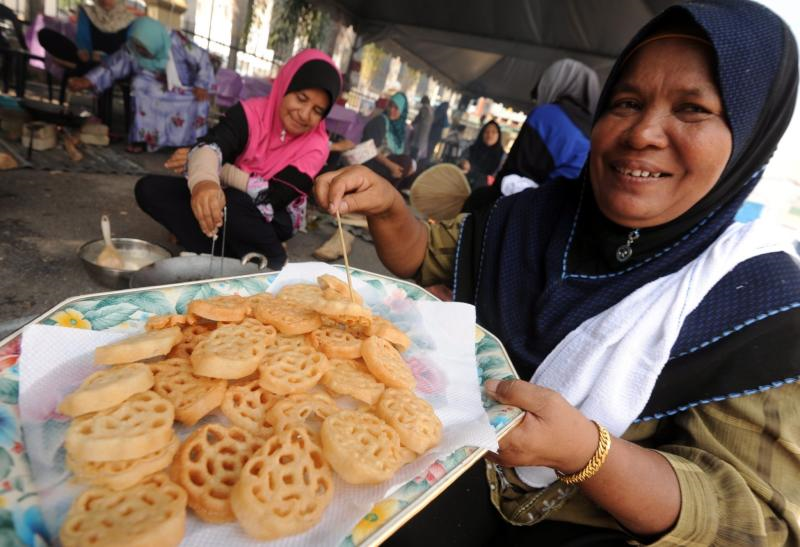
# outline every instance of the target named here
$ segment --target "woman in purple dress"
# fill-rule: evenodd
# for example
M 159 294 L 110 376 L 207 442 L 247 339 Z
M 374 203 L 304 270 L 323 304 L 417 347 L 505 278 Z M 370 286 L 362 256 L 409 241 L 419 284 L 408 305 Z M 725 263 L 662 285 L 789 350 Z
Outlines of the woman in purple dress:
M 108 89 L 116 80 L 131 76 L 132 122 L 129 133 L 129 152 L 143 152 L 145 143 L 150 151 L 166 146 L 191 146 L 207 132 L 208 92 L 215 80 L 212 66 L 207 52 L 194 44 L 178 31 L 170 31 L 153 18 L 141 17 L 131 25 L 127 45 L 105 59 L 102 64 L 81 78 L 72 78 L 69 83 L 71 90 L 93 89 L 98 92 Z

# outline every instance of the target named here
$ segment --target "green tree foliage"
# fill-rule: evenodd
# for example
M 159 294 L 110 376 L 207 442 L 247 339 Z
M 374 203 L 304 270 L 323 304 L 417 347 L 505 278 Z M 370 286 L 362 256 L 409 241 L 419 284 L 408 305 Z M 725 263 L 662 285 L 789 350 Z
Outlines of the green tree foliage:
M 279 57 L 285 59 L 291 55 L 295 39 L 299 39 L 302 47 L 319 47 L 324 39 L 325 27 L 330 17 L 324 12 L 314 8 L 309 0 L 276 0 L 274 7 L 269 42 L 269 47 L 275 50 Z

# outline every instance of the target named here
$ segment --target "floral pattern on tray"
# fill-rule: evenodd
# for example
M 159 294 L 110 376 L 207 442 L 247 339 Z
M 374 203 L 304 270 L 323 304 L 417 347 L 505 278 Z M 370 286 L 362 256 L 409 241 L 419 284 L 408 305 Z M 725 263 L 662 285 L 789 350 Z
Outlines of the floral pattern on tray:
M 0 545 L 48 546 L 51 542 L 40 508 L 38 498 L 25 452 L 19 418 L 18 399 L 19 373 L 17 362 L 20 353 L 21 335 L 17 334 L 0 346 Z M 106 293 L 75 298 L 65 301 L 53 312 L 36 321 L 41 324 L 97 330 L 139 330 L 150 316 L 185 312 L 188 301 L 223 294 L 240 294 L 245 296 L 265 292 L 277 272 L 239 278 L 187 284 L 167 288 Z M 476 449 L 464 447 L 431 465 L 424 474 L 413 479 L 376 505 L 357 525 L 342 543 L 343 547 L 369 543 L 371 536 L 409 507 L 441 479 L 464 463 Z M 382 304 L 372 311 L 390 320 L 409 305 L 409 300 L 436 300 L 427 291 L 411 283 L 353 269 L 353 275 L 385 295 Z M 489 379 L 507 379 L 515 377 L 509 360 L 500 343 L 479 326 L 476 330 L 476 351 L 480 384 Z M 484 406 L 496 431 L 501 431 L 520 415 L 521 411 L 484 398 Z M 409 362 L 418 379 L 418 390 L 433 389 L 437 379 L 423 363 Z M 398 321 L 398 327 L 409 332 L 417 344 L 425 344 L 424 334 L 414 333 L 411 326 Z

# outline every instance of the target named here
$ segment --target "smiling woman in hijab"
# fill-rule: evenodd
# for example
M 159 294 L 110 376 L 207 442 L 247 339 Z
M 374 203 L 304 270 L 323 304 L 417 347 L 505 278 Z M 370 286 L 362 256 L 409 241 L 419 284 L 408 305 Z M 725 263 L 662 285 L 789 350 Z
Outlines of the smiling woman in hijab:
M 129 152 L 138 152 L 144 149 L 143 142 L 152 151 L 164 146 L 179 146 L 194 145 L 198 138 L 206 134 L 209 107 L 208 91 L 215 82 L 213 69 L 207 52 L 194 44 L 179 31 L 170 31 L 159 22 L 148 17 L 139 17 L 130 27 L 127 46 L 104 59 L 101 65 L 87 73 L 85 77 L 72 78 L 68 81 L 72 90 L 92 89 L 101 92 L 111 87 L 114 81 L 131 76 L 132 122 L 129 131 Z
M 179 244 L 192 253 L 209 253 L 212 247 L 211 236 L 223 226 L 222 208 L 227 205 L 226 256 L 240 258 L 251 251 L 266 255 L 271 269 L 281 269 L 288 258 L 283 245 L 304 223 L 307 200 L 313 181 L 328 157 L 328 140 L 324 120 L 339 94 L 342 82 L 340 73 L 328 56 L 319 50 L 309 49 L 297 54 L 281 68 L 268 97 L 248 99 L 228 109 L 225 116 L 189 155 L 187 177 L 146 176 L 136 184 L 136 198 L 141 208 L 176 236 Z M 215 253 L 221 253 L 218 244 Z
M 416 220 L 388 184 L 354 168 L 321 176 L 315 188 L 320 203 L 333 210 L 366 212 L 381 260 L 399 277 L 415 276 L 422 284 L 451 283 L 457 300 L 475 303 L 477 321 L 500 338 L 523 380 L 486 383 L 489 396 L 527 411 L 523 421 L 499 442 L 499 451 L 471 469 L 387 543 L 403 544 L 413 537 L 462 545 L 800 545 L 800 339 L 800 263 L 789 235 L 763 219 L 746 225 L 734 222 L 735 214 L 757 182 L 792 117 L 798 85 L 797 45 L 787 25 L 766 7 L 751 1 L 723 2 L 709 0 L 671 6 L 642 29 L 620 55 L 602 93 L 592 128 L 590 157 L 579 175 L 499 199 L 491 211 L 428 226 Z

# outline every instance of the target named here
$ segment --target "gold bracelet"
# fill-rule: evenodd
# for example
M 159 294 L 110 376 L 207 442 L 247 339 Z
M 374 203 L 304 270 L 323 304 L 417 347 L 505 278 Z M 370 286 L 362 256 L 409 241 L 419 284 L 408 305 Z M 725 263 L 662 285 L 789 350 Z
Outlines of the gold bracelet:
M 604 463 L 608 455 L 611 444 L 611 437 L 607 429 L 592 419 L 592 421 L 598 429 L 599 437 L 599 441 L 597 449 L 589 461 L 583 469 L 571 474 L 564 474 L 557 470 L 556 473 L 561 482 L 568 484 L 576 484 L 584 481 L 592 477 L 600 468 Z

